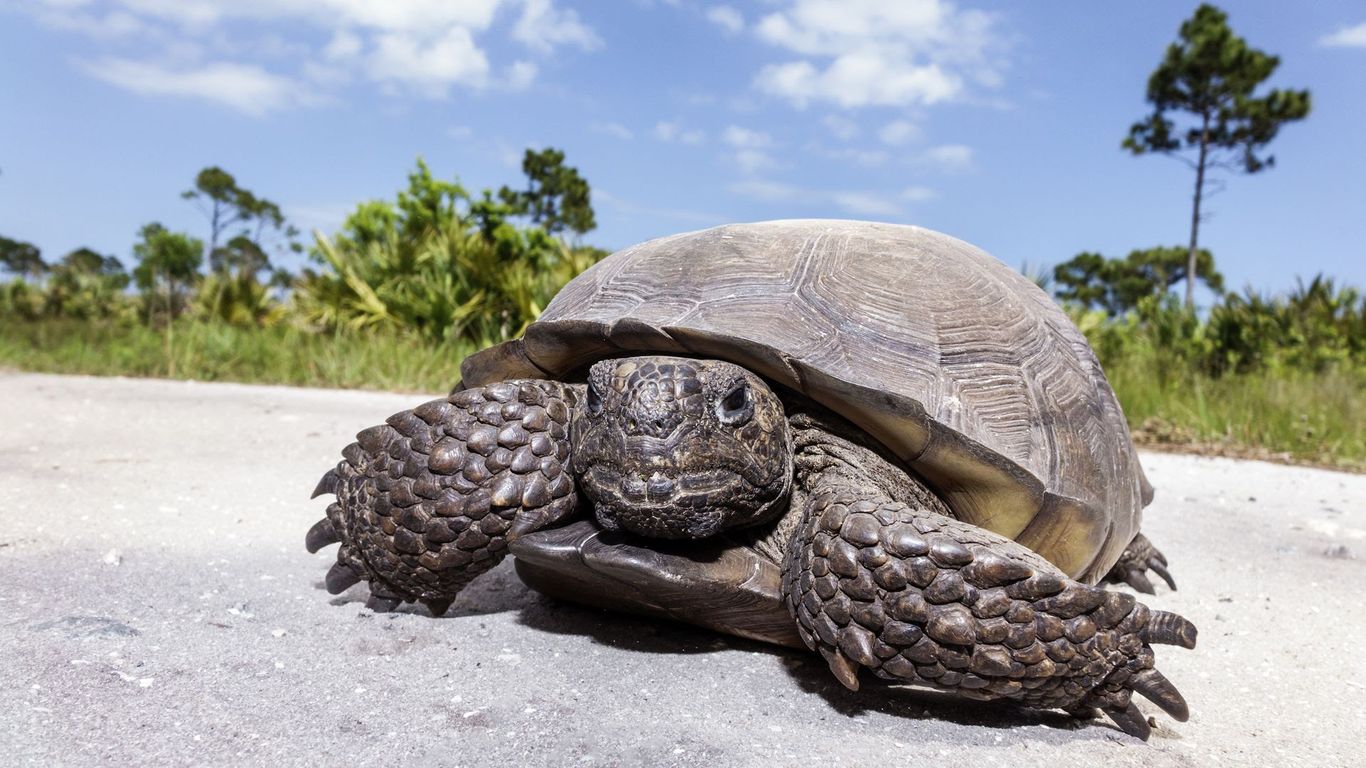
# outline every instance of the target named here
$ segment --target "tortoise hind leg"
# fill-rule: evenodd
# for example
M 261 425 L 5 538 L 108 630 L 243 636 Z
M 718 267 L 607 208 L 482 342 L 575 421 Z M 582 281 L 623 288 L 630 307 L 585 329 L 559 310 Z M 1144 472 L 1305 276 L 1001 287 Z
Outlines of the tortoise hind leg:
M 1126 583 L 1137 591 L 1147 594 L 1156 594 L 1153 585 L 1146 572 L 1150 570 L 1157 575 L 1174 591 L 1178 588 L 1167 567 L 1167 559 L 1141 531 L 1135 536 L 1116 563 L 1102 580 L 1112 583 Z
M 336 500 L 304 537 L 310 553 L 337 542 L 341 545 L 324 582 L 329 593 L 339 594 L 362 580 L 368 582 L 370 595 L 366 606 L 375 611 L 393 611 L 403 602 L 422 601 L 435 616 L 443 614 L 462 587 L 503 559 L 510 541 L 564 517 L 578 506 L 574 485 L 565 468 L 569 452 L 568 425 L 576 395 L 573 388 L 554 381 L 510 381 L 463 391 L 390 417 L 385 424 L 362 431 L 343 451 L 344 460 L 323 476 L 313 495 L 336 494 Z
M 1173 685 L 1154 668 L 1153 644 L 1195 645 L 1196 629 L 1179 615 L 1150 610 L 1125 593 L 1112 592 L 1068 579 L 1035 553 L 1011 541 L 951 517 L 939 501 L 914 508 L 867 490 L 836 486 L 814 494 L 802 526 L 790 545 L 784 576 L 784 596 L 806 644 L 823 655 L 838 680 L 857 690 L 859 670 L 866 669 L 883 678 L 942 689 L 975 699 L 1011 699 L 1035 708 L 1060 708 L 1077 713 L 1100 708 L 1126 733 L 1147 739 L 1148 724 L 1131 699 L 1133 692 L 1143 695 L 1179 721 L 1188 718 L 1187 705 Z

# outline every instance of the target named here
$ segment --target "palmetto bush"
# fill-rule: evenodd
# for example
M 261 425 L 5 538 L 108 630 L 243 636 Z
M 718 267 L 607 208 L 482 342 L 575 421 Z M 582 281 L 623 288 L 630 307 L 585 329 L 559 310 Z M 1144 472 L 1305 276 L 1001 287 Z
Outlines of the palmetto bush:
M 290 311 L 308 324 L 325 328 L 370 329 L 411 333 L 433 342 L 463 342 L 479 347 L 519 335 L 524 327 L 536 318 L 562 285 L 600 259 L 604 252 L 592 248 L 572 247 L 536 226 L 516 226 L 508 220 L 509 210 L 488 196 L 473 202 L 459 185 L 434 180 L 421 162 L 406 191 L 399 194 L 397 205 L 375 201 L 359 206 L 334 239 L 317 233 L 313 255 L 323 269 L 305 271 L 295 285 Z
M 519 335 L 524 327 L 536 318 L 559 287 L 600 258 L 600 252 L 590 249 L 573 249 L 554 239 L 532 243 L 524 232 L 516 235 L 522 241 L 509 259 L 494 242 L 456 222 L 432 232 L 413 245 L 380 240 L 362 245 L 343 244 L 319 235 L 316 248 L 327 270 L 306 272 L 296 284 L 292 310 L 305 321 L 322 327 L 412 332 L 431 341 L 450 342 L 462 340 L 481 346 Z
M 1283 295 L 1266 295 L 1248 288 L 1240 294 L 1227 294 L 1203 319 L 1182 307 L 1173 296 L 1143 298 L 1135 310 L 1118 317 L 1108 317 L 1103 311 L 1068 308 L 1072 317 L 1091 342 L 1103 364 L 1134 358 L 1141 359 L 1159 379 L 1174 371 L 1192 370 L 1216 378 L 1227 374 L 1286 369 L 1315 374 L 1333 368 L 1366 367 L 1366 299 L 1355 287 L 1338 287 L 1331 278 L 1318 276 Z
M 110 264 L 92 267 L 82 259 L 70 255 L 37 278 L 17 277 L 0 282 L 0 316 L 19 320 L 36 321 L 48 318 L 64 318 L 84 321 L 103 320 L 132 321 L 138 312 L 134 300 L 125 292 L 130 279 L 115 260 L 109 259 Z M 72 255 L 81 256 L 81 251 Z
M 263 282 L 253 273 L 246 271 L 235 271 L 219 270 L 206 275 L 197 285 L 191 300 L 191 312 L 196 319 L 222 322 L 241 327 L 275 324 L 286 316 L 285 306 L 272 293 L 273 284 Z
M 43 316 L 45 297 L 43 286 L 20 277 L 0 283 L 0 318 L 8 318 L 24 320 L 35 320 Z
M 1285 367 L 1317 372 L 1336 366 L 1366 363 L 1366 302 L 1359 291 L 1351 287 L 1337 287 L 1331 278 L 1317 276 L 1307 284 L 1300 280 L 1296 288 L 1283 297 L 1268 297 L 1248 289 L 1243 294 L 1228 296 L 1225 302 L 1211 311 L 1208 326 L 1213 355 L 1208 366 L 1213 372 L 1238 371 Z

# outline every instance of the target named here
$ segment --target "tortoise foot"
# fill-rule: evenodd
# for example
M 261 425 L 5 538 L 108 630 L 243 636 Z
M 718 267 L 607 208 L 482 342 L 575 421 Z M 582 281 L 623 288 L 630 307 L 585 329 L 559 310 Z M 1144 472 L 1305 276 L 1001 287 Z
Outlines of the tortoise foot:
M 1166 558 L 1150 541 L 1144 534 L 1139 533 L 1134 538 L 1119 559 L 1106 576 L 1104 580 L 1111 583 L 1125 583 L 1140 592 L 1147 594 L 1155 594 L 1154 586 L 1147 575 L 1148 570 L 1155 573 L 1175 592 L 1177 586 L 1167 567 L 1168 563 Z
M 577 498 L 572 481 L 563 466 L 569 455 L 568 423 L 572 390 L 556 382 L 511 381 L 459 392 L 390 417 L 385 424 L 365 430 L 343 452 L 344 460 L 323 476 L 312 495 L 335 494 L 336 500 L 304 536 L 308 552 L 341 544 L 324 582 L 329 593 L 340 594 L 363 580 L 369 584 L 368 608 L 379 613 L 393 611 L 406 602 L 421 601 L 434 616 L 443 615 L 459 591 L 479 574 L 499 563 L 516 537 L 556 521 L 576 508 Z
M 804 641 L 826 659 L 834 676 L 855 691 L 863 669 L 890 680 L 941 689 L 972 699 L 1011 699 L 1033 708 L 1060 708 L 1077 714 L 1099 709 L 1127 733 L 1146 740 L 1151 729 L 1131 698 L 1138 693 L 1181 722 L 1188 718 L 1188 706 L 1177 690 L 1154 666 L 1153 644 L 1195 647 L 1196 627 L 1179 615 L 1147 608 L 1128 593 L 1111 591 L 1070 580 L 1027 548 L 940 513 L 854 491 L 817 493 L 788 555 L 783 592 Z

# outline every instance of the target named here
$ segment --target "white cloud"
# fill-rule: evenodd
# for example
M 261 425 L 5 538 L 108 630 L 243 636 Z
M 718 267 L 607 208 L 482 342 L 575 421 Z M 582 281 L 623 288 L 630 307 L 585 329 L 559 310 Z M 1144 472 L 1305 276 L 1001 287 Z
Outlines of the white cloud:
M 1322 37 L 1318 41 L 1318 45 L 1326 47 L 1366 47 L 1366 22 L 1353 26 L 1345 27 Z
M 57 2 L 46 0 L 45 2 L 30 6 L 29 10 L 41 24 L 53 28 L 87 35 L 99 39 L 119 38 L 147 32 L 146 25 L 136 16 L 120 9 L 103 13 L 85 11 L 86 2 Z
M 657 123 L 654 129 L 654 135 L 658 140 L 668 143 L 676 142 L 687 145 L 697 145 L 702 143 L 706 136 L 700 129 L 688 129 L 676 122 L 662 121 Z
M 337 30 L 323 52 L 325 57 L 331 60 L 352 58 L 360 54 L 363 46 L 361 38 L 349 30 Z
M 930 200 L 937 196 L 934 190 L 921 186 L 911 186 L 903 190 L 899 195 L 900 199 L 910 202 L 922 202 Z
M 828 101 L 844 107 L 929 105 L 962 97 L 970 82 L 989 87 L 1000 83 L 999 41 L 996 34 L 994 16 L 980 11 L 961 10 L 946 0 L 792 0 L 787 9 L 763 17 L 756 26 L 761 39 L 803 58 L 764 66 L 756 77 L 757 88 L 804 108 L 810 102 Z
M 186 27 L 207 27 L 233 20 L 278 21 L 300 21 L 330 29 L 351 27 L 389 31 L 420 32 L 443 31 L 454 25 L 482 31 L 489 27 L 501 6 L 530 4 L 533 0 L 462 0 L 456 3 L 445 0 L 406 0 L 402 2 L 374 2 L 370 0 L 114 0 L 115 3 L 144 18 L 170 22 Z
M 733 159 L 737 167 L 747 174 L 753 174 L 763 170 L 775 168 L 778 164 L 767 152 L 756 149 L 739 149 L 733 154 Z
M 878 136 L 883 143 L 893 146 L 899 146 L 920 137 L 919 127 L 909 121 L 901 120 L 896 120 L 884 126 L 879 132 Z
M 539 53 L 550 53 L 556 46 L 571 45 L 590 51 L 600 46 L 601 41 L 593 30 L 580 21 L 575 11 L 558 9 L 553 5 L 552 0 L 523 0 L 523 11 L 513 30 L 513 37 Z
M 632 140 L 634 136 L 633 132 L 619 123 L 609 121 L 605 122 L 594 123 L 591 127 L 594 131 L 612 136 L 624 140 Z
M 529 53 L 541 59 L 564 47 L 590 51 L 603 45 L 595 31 L 561 0 L 406 0 L 397 3 L 368 0 L 112 0 L 99 4 L 77 0 L 43 0 L 25 8 L 40 23 L 85 34 L 91 38 L 89 57 L 101 56 L 101 39 L 119 36 L 124 43 L 135 40 L 146 53 L 138 61 L 117 53 L 124 75 L 131 64 L 162 75 L 143 87 L 124 77 L 105 76 L 101 79 L 138 92 L 191 92 L 185 83 L 190 75 L 224 77 L 231 71 L 243 82 L 275 83 L 272 93 L 280 92 L 279 83 L 308 83 L 316 90 L 333 90 L 360 79 L 375 81 L 387 92 L 411 92 L 439 99 L 453 88 L 528 87 L 542 68 L 535 62 L 509 56 L 510 61 L 492 62 L 486 38 L 505 27 L 493 27 L 500 16 L 509 20 L 506 34 Z M 264 106 L 227 98 L 216 101 L 255 115 L 301 102 L 299 98 L 267 100 Z M 185 54 L 198 48 L 216 51 L 212 56 Z M 323 101 L 317 93 L 308 100 Z
M 724 130 L 723 140 L 732 147 L 760 149 L 772 146 L 772 139 L 767 133 L 731 125 Z
M 850 161 L 860 166 L 874 168 L 886 165 L 891 160 L 891 156 L 888 152 L 881 150 L 871 150 L 852 147 L 845 147 L 831 150 L 825 150 L 824 154 L 834 159 Z
M 757 82 L 761 89 L 773 94 L 787 97 L 795 106 L 804 107 L 812 99 L 828 99 L 846 108 L 872 105 L 889 106 L 920 103 L 931 104 L 948 99 L 959 91 L 960 83 L 936 65 L 891 70 L 874 52 L 857 52 L 842 57 L 821 73 L 807 61 L 767 66 L 759 74 Z
M 722 140 L 736 150 L 733 155 L 734 162 L 745 174 L 753 174 L 766 169 L 776 167 L 777 163 L 766 150 L 774 144 L 768 133 L 731 125 L 724 130 Z
M 706 19 L 720 27 L 728 34 L 737 34 L 744 29 L 744 20 L 742 16 L 737 10 L 729 6 L 721 5 L 709 8 L 705 13 Z
M 440 37 L 428 40 L 399 33 L 385 33 L 377 37 L 373 54 L 369 57 L 367 73 L 373 80 L 401 82 L 409 85 L 430 96 L 439 97 L 445 95 L 450 84 L 460 82 L 478 87 L 484 85 L 489 71 L 489 63 L 484 53 L 474 42 L 471 32 L 467 28 L 453 27 Z
M 822 123 L 838 138 L 847 141 L 859 135 L 860 131 L 859 126 L 851 119 L 838 115 L 827 115 L 822 119 Z
M 512 90 L 521 90 L 529 87 L 534 80 L 539 70 L 537 65 L 533 62 L 522 60 L 514 62 L 509 68 L 505 80 L 507 87 Z
M 959 171 L 966 170 L 971 167 L 974 155 L 972 148 L 965 145 L 952 144 L 932 147 L 920 155 L 920 163 L 931 165 L 945 171 Z
M 85 64 L 86 71 L 96 78 L 141 94 L 154 95 L 188 96 L 228 106 L 250 115 L 258 116 L 285 106 L 299 96 L 296 84 L 285 78 L 274 75 L 258 67 L 224 62 L 208 63 L 197 67 L 177 70 L 150 63 L 127 59 L 107 58 Z

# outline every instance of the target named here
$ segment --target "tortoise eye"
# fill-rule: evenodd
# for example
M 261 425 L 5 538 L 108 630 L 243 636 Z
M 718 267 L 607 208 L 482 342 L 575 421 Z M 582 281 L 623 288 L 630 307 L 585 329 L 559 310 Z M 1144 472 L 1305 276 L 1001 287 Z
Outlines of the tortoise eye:
M 585 406 L 589 415 L 595 417 L 601 415 L 603 407 L 603 403 L 601 393 L 595 381 L 590 380 L 588 383 Z
M 744 424 L 752 417 L 754 410 L 747 381 L 740 381 L 717 403 L 716 410 L 718 417 L 721 422 L 730 426 L 738 426 Z

